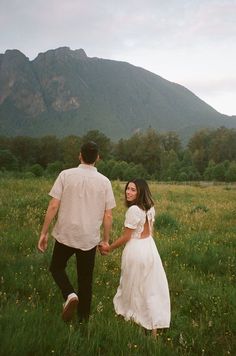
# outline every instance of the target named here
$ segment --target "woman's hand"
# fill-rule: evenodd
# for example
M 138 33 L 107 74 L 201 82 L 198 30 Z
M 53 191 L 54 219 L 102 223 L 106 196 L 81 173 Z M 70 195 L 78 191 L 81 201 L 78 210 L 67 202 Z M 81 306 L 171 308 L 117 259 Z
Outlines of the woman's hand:
M 101 241 L 98 246 L 99 250 L 102 256 L 103 255 L 108 255 L 108 254 L 110 251 L 110 247 L 108 242 Z

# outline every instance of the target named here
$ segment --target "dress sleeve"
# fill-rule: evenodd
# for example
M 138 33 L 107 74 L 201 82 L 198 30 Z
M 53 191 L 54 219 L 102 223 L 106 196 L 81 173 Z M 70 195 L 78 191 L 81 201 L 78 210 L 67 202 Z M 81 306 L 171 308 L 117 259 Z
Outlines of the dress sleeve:
M 147 214 L 148 220 L 149 220 L 151 224 L 153 224 L 155 219 L 155 210 L 153 206 L 152 208 L 148 210 Z
M 126 213 L 125 218 L 124 226 L 129 228 L 132 229 L 136 229 L 141 218 L 140 215 L 140 210 L 137 205 L 136 207 L 135 205 L 129 208 Z

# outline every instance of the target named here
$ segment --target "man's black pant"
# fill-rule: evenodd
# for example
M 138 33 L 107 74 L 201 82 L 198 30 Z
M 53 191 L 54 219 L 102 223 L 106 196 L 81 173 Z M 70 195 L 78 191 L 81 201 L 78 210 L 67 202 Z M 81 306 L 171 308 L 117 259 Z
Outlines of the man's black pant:
M 72 285 L 69 280 L 65 270 L 69 259 L 74 253 L 76 256 L 77 268 L 78 288 L 78 292 L 77 294 L 79 298 L 78 311 L 78 315 L 80 320 L 84 320 L 88 319 L 90 313 L 92 294 L 92 284 L 94 264 L 95 260 L 96 246 L 90 250 L 86 251 L 70 247 L 55 241 L 54 249 L 50 266 L 50 271 L 56 283 L 60 289 L 62 293 L 65 300 L 70 293 L 74 293 L 75 291 Z

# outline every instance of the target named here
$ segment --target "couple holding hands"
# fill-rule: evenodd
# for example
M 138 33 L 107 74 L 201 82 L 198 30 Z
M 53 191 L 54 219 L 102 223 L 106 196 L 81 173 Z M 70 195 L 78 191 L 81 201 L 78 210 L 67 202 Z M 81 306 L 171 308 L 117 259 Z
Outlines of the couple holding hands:
M 116 205 L 110 181 L 95 168 L 95 164 L 99 157 L 97 144 L 91 141 L 82 145 L 79 158 L 81 163 L 78 167 L 62 171 L 56 180 L 49 194 L 52 198 L 48 206 L 37 248 L 43 253 L 47 247 L 49 225 L 57 214 L 57 221 L 52 232 L 55 242 L 50 268 L 53 277 L 61 291 L 65 301 L 63 308 L 62 317 L 65 322 L 71 320 L 76 310 L 80 321 L 88 320 L 90 312 L 92 292 L 92 281 L 96 249 L 100 238 L 100 226 L 103 225 L 103 240 L 98 244 L 101 255 L 107 255 L 120 246 L 125 245 L 122 255 L 120 282 L 113 301 L 116 314 L 123 316 L 125 320 L 132 320 L 146 329 L 151 331 L 153 336 L 157 336 L 157 330 L 170 327 L 170 301 L 168 283 L 161 259 L 152 236 L 152 232 L 155 215 L 154 203 L 147 182 L 142 179 L 133 179 L 126 184 L 124 193 L 127 210 L 125 217 L 123 234 L 109 245 L 109 239 L 112 223 L 112 210 Z M 78 284 L 78 292 L 76 293 L 65 271 L 69 259 L 74 253 L 76 257 Z

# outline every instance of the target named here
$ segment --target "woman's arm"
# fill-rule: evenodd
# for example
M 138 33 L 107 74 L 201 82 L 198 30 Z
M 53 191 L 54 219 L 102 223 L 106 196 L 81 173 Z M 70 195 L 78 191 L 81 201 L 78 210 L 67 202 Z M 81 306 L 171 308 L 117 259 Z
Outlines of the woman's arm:
M 117 248 L 121 246 L 130 240 L 133 229 L 132 229 L 125 227 L 122 235 L 109 246 L 109 252 L 110 252 Z

